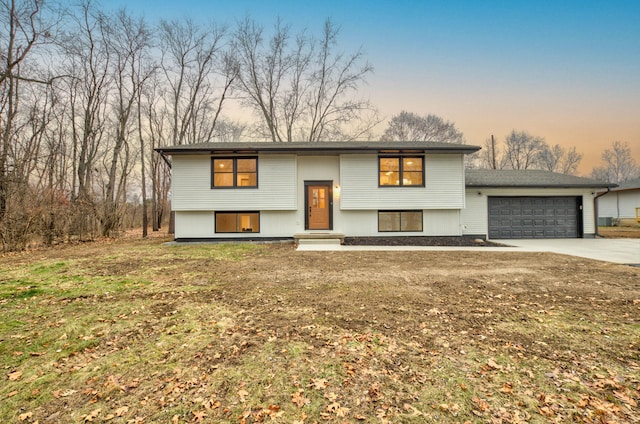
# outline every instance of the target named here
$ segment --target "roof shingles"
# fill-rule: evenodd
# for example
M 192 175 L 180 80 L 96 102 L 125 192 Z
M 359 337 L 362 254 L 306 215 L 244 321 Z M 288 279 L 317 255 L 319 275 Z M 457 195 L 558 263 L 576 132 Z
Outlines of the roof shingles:
M 546 188 L 550 187 L 563 188 L 600 188 L 615 187 L 615 184 L 608 183 L 587 178 L 541 170 L 500 170 L 470 169 L 466 171 L 466 187 L 501 187 Z

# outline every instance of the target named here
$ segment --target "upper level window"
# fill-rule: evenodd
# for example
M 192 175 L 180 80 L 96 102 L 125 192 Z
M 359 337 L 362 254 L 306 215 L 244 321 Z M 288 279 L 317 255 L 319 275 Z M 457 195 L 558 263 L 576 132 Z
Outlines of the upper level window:
M 258 187 L 257 168 L 257 158 L 212 158 L 212 170 L 213 174 L 212 185 L 213 188 Z
M 379 186 L 424 186 L 424 157 L 409 157 L 405 156 L 389 157 L 379 157 Z

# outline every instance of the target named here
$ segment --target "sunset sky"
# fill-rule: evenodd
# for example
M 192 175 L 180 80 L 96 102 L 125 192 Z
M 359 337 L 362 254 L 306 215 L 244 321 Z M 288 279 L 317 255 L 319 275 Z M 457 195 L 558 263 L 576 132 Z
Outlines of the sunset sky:
M 131 12 L 144 15 L 150 21 L 187 17 L 199 22 L 213 21 L 231 26 L 248 15 L 268 27 L 279 17 L 295 29 L 305 28 L 318 35 L 325 19 L 330 17 L 341 29 L 341 48 L 350 53 L 361 47 L 375 70 L 359 94 L 372 100 L 386 119 L 404 110 L 422 114 L 433 113 L 453 122 L 464 134 L 469 144 L 481 145 L 493 134 L 500 141 L 514 128 L 545 138 L 550 145 L 574 146 L 585 155 L 578 172 L 588 174 L 600 161 L 601 152 L 615 141 L 628 142 L 636 161 L 640 165 L 640 1 L 499 0 L 383 1 L 370 0 L 280 1 L 256 0 L 112 0 L 103 4 L 110 8 L 125 6 Z

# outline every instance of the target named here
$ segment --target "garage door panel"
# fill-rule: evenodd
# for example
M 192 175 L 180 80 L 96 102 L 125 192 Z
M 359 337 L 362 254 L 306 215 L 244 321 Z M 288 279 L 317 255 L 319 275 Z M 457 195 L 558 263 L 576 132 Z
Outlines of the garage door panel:
M 580 204 L 577 197 L 489 197 L 488 201 L 489 217 L 489 238 L 575 238 L 580 236 L 579 225 Z

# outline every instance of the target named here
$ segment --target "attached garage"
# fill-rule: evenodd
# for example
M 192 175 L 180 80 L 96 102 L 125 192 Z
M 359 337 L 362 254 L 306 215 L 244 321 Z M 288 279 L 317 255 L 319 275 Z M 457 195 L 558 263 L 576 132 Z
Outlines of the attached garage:
M 582 208 L 582 197 L 572 196 L 522 197 L 499 197 L 493 196 L 488 198 L 488 211 L 489 239 L 521 239 L 544 238 L 577 238 L 582 236 L 581 214 Z
M 465 207 L 461 212 L 462 234 L 469 236 L 497 239 L 567 238 L 596 237 L 596 224 L 594 202 L 597 191 L 613 185 L 591 179 L 539 170 L 484 170 L 472 169 L 466 171 L 465 182 L 466 190 Z

